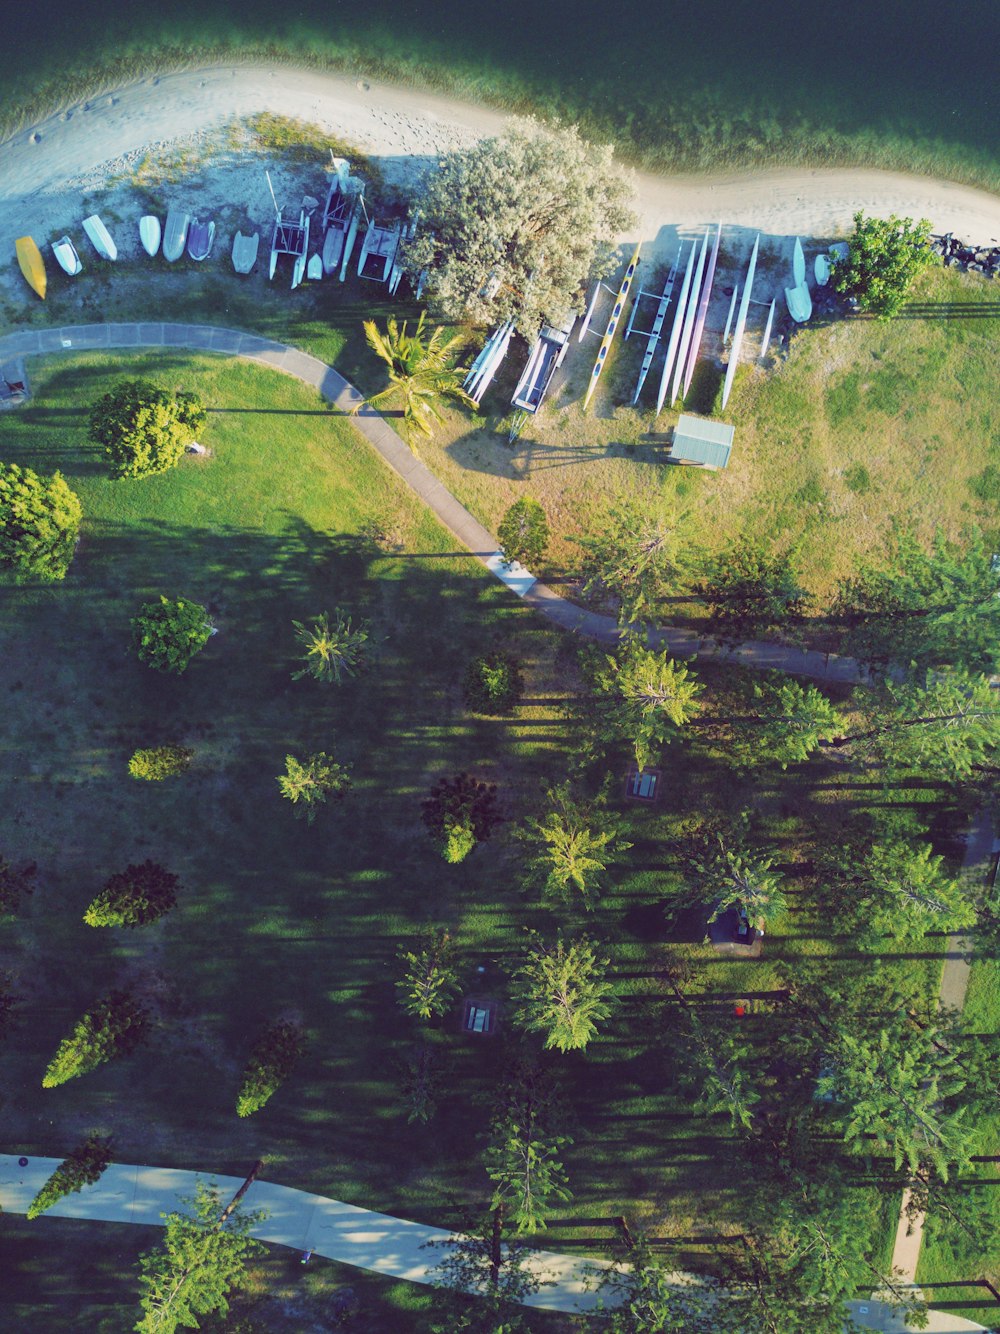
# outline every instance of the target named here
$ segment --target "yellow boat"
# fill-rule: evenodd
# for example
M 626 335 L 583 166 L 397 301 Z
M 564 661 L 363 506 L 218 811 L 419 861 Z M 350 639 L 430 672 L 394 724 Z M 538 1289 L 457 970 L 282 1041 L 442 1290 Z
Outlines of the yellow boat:
M 33 238 L 29 236 L 16 238 L 15 247 L 20 269 L 29 286 L 44 300 L 46 295 L 47 278 L 43 256 Z

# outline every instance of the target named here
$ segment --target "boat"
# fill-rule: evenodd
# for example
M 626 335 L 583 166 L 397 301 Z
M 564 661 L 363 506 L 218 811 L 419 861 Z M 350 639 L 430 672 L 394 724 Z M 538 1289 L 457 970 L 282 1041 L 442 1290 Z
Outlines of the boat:
M 814 271 L 816 282 L 818 286 L 826 286 L 829 281 L 831 270 L 831 264 L 829 255 L 825 254 L 820 254 L 816 256 L 814 263 Z
M 656 308 L 652 327 L 646 336 L 647 343 L 632 403 L 633 407 L 637 402 L 652 362 L 656 347 L 660 338 L 681 257 L 682 250 L 679 248 L 677 256 L 671 268 Z M 633 311 L 638 307 L 639 299 L 634 304 Z
M 707 257 L 710 229 L 706 229 L 688 299 L 673 375 L 670 396 L 671 406 L 680 394 L 686 360 L 692 337 Z
M 798 323 L 803 323 L 808 321 L 812 313 L 812 301 L 808 286 L 804 281 L 803 283 L 793 288 L 785 288 L 785 297 L 789 312 L 794 320 Z
M 723 389 L 721 407 L 725 408 L 732 386 L 746 324 L 759 250 L 760 237 L 758 232 L 751 254 L 732 343 Z
M 720 221 L 705 275 L 701 294 L 698 304 L 683 380 L 683 396 L 688 394 L 699 352 L 712 293 L 718 257 L 721 241 L 722 225 Z
M 202 262 L 209 256 L 214 241 L 216 229 L 214 221 L 203 223 L 196 219 L 192 219 L 189 228 L 187 242 L 187 252 L 190 258 L 198 262 Z
M 831 265 L 844 262 L 848 259 L 850 252 L 850 247 L 847 242 L 841 241 L 830 246 L 829 252 Z
M 529 353 L 528 361 L 515 389 L 511 404 L 523 412 L 533 414 L 538 411 L 551 383 L 554 374 L 564 359 L 576 316 L 569 316 L 561 326 L 543 325 Z
M 233 242 L 232 253 L 232 259 L 234 270 L 240 274 L 249 274 L 257 262 L 260 236 L 255 232 L 247 236 L 238 230 Z
M 324 207 L 321 222 L 323 233 L 322 261 L 325 274 L 334 272 L 342 262 L 347 240 L 358 209 L 358 200 L 362 192 L 360 179 L 350 177 L 350 164 L 344 159 L 333 158 L 334 174 Z M 356 236 L 356 221 L 354 227 Z
M 190 220 L 190 215 L 180 210 L 170 209 L 167 214 L 163 237 L 162 250 L 164 258 L 169 262 L 174 262 L 182 256 L 185 248 Z
M 772 299 L 769 310 L 762 339 L 760 358 L 763 359 L 766 355 L 768 350 L 773 323 L 776 305 L 775 299 Z
M 728 312 L 722 340 L 724 345 L 728 343 L 740 290 L 738 282 L 734 287 Z
M 98 215 L 94 214 L 83 220 L 82 226 L 98 254 L 109 261 L 117 261 L 118 253 L 116 244 Z
M 317 253 L 312 256 L 308 261 L 306 269 L 306 275 L 308 279 L 314 281 L 322 279 L 324 271 L 322 256 Z
M 358 265 L 358 274 L 361 278 L 384 283 L 389 281 L 402 234 L 402 225 L 400 221 L 386 225 L 379 225 L 373 219 L 369 224 L 363 243 Z
M 692 244 L 672 327 L 658 391 L 656 409 L 657 415 L 662 409 L 682 330 L 687 302 L 693 273 L 697 244 L 696 240 Z
M 415 215 L 409 224 L 404 230 L 391 268 L 387 284 L 390 294 L 395 295 L 405 270 L 405 257 L 408 243 L 413 240 L 416 233 L 419 218 Z
M 637 244 L 623 276 L 590 378 L 583 402 L 585 410 L 606 364 L 606 359 L 622 316 L 639 262 L 640 244 Z
M 806 271 L 805 259 L 800 238 L 796 238 L 793 250 L 792 268 L 793 270 L 794 286 L 798 287 L 805 281 Z
M 72 239 L 67 235 L 52 243 L 51 247 L 53 254 L 61 268 L 70 276 L 76 276 L 81 272 L 83 267 Z
M 514 329 L 514 321 L 507 321 L 499 326 L 489 337 L 473 363 L 463 383 L 463 388 L 473 402 L 477 406 L 506 356 Z
M 161 224 L 159 218 L 153 215 L 144 215 L 139 222 L 139 231 L 141 244 L 148 255 L 153 258 L 158 252 L 161 240 Z
M 278 210 L 272 238 L 271 252 L 269 268 L 269 278 L 273 279 L 279 257 L 283 254 L 291 255 L 294 261 L 293 266 L 291 288 L 296 289 L 300 284 L 305 273 L 309 235 L 309 217 L 305 210 L 300 210 L 298 223 L 284 222 L 282 211 Z
M 28 235 L 15 240 L 15 250 L 21 271 L 26 281 L 42 300 L 46 299 L 47 277 L 43 256 L 33 238 Z

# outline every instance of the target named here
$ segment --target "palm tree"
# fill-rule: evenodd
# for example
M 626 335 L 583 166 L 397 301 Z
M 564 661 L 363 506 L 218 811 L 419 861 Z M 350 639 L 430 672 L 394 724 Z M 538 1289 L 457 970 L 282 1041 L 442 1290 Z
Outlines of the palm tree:
M 366 404 L 377 409 L 394 402 L 400 403 L 405 436 L 412 449 L 414 432 L 431 437 L 432 423 L 443 420 L 439 402 L 449 399 L 471 404 L 471 400 L 461 386 L 467 369 L 455 366 L 456 349 L 464 342 L 461 334 L 445 338 L 443 327 L 439 326 L 427 338 L 425 328 L 425 313 L 422 313 L 413 334 L 408 334 L 406 321 L 400 327 L 394 317 L 388 319 L 385 333 L 380 331 L 374 321 L 365 321 L 364 328 L 369 347 L 388 365 L 390 383 L 385 389 L 365 400 Z

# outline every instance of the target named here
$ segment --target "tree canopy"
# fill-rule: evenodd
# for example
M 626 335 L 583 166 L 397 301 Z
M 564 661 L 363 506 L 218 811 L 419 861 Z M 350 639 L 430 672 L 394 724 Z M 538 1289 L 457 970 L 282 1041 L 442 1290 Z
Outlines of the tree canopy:
M 111 1149 L 111 1139 L 93 1134 L 74 1149 L 46 1181 L 29 1206 L 26 1216 L 29 1220 L 36 1218 L 67 1195 L 82 1190 L 84 1186 L 95 1183 L 110 1163 Z
M 388 367 L 389 385 L 366 400 L 368 406 L 380 411 L 398 403 L 404 434 L 415 454 L 414 436 L 432 437 L 434 423 L 443 420 L 441 406 L 445 400 L 471 403 L 462 386 L 466 369 L 457 365 L 458 353 L 464 341 L 460 333 L 446 336 L 443 327 L 438 327 L 428 336 L 425 329 L 425 312 L 421 314 L 413 333 L 408 333 L 406 321 L 400 326 L 394 317 L 388 318 L 385 332 L 380 331 L 374 321 L 365 321 L 364 330 L 369 347 Z
M 302 1055 L 305 1046 L 301 1026 L 287 1020 L 278 1020 L 265 1026 L 255 1042 L 244 1071 L 236 1103 L 237 1116 L 247 1117 L 260 1110 L 289 1076 Z
M 128 1054 L 142 1041 L 148 1028 L 149 1012 L 127 991 L 111 991 L 77 1022 L 71 1035 L 63 1040 L 49 1064 L 42 1082 L 43 1088 L 52 1088 L 91 1071 L 111 1059 Z
M 550 946 L 533 934 L 527 954 L 515 973 L 512 992 L 515 1003 L 515 1023 L 526 1031 L 544 1034 L 546 1048 L 554 1048 L 562 1052 L 584 1049 L 596 1033 L 598 1023 L 609 1016 L 613 1007 L 613 988 L 604 975 L 607 959 L 598 954 L 598 945 L 584 936 L 567 943 L 560 937 Z
M 158 671 L 178 675 L 184 672 L 192 659 L 206 644 L 213 630 L 204 606 L 182 597 L 171 599 L 161 595 L 159 601 L 145 604 L 131 621 L 133 644 L 140 661 Z
M 73 557 L 82 515 L 81 502 L 58 471 L 47 478 L 12 463 L 0 463 L 0 567 L 11 571 L 16 581 L 56 582 L 64 578 Z
M 484 325 L 511 319 L 529 340 L 544 322 L 560 324 L 570 310 L 581 311 L 587 282 L 610 274 L 618 263 L 615 238 L 633 224 L 632 187 L 614 167 L 612 148 L 586 143 L 575 127 L 545 126 L 531 119 L 513 119 L 501 135 L 479 141 L 474 147 L 446 154 L 429 178 L 419 205 L 420 229 L 407 250 L 407 268 L 414 277 L 426 271 L 428 295 L 446 320 Z
M 915 222 L 892 215 L 887 219 L 866 218 L 862 210 L 854 214 L 855 230 L 849 241 L 850 249 L 847 258 L 833 263 L 832 284 L 842 295 L 854 298 L 862 311 L 887 318 L 899 312 L 914 276 L 932 260 L 928 243 L 931 224 L 926 219 Z
M 575 539 L 583 549 L 583 584 L 585 593 L 612 598 L 618 605 L 619 622 L 624 625 L 641 620 L 655 620 L 659 602 L 675 589 L 686 565 L 682 543 L 687 515 L 671 495 L 636 495 L 613 503 L 594 522 L 592 530 Z
M 187 445 L 207 418 L 197 395 L 184 391 L 171 392 L 147 380 L 122 380 L 93 406 L 90 419 L 90 439 L 103 446 L 112 475 L 118 478 L 137 478 L 167 471 L 179 462 Z
M 775 554 L 759 543 L 743 539 L 710 562 L 705 578 L 698 589 L 699 595 L 710 605 L 710 631 L 720 642 L 737 644 L 753 639 L 770 630 L 785 626 L 804 612 L 810 596 L 799 586 L 790 553 Z
M 549 542 L 549 530 L 547 517 L 543 506 L 534 499 L 523 497 L 508 508 L 498 529 L 498 539 L 505 564 L 509 566 L 516 561 L 529 568 L 536 566 L 542 561 Z
M 121 872 L 111 876 L 84 913 L 84 921 L 91 926 L 113 926 L 133 928 L 152 923 L 172 909 L 176 902 L 178 877 L 160 865 L 148 859 L 140 864 L 130 864 Z

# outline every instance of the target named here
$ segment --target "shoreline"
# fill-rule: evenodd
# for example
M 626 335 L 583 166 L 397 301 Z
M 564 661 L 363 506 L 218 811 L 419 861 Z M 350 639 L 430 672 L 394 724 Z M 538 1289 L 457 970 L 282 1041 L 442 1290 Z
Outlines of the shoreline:
M 111 182 L 120 187 L 139 154 L 164 152 L 175 142 L 206 137 L 256 112 L 268 111 L 318 125 L 377 159 L 390 177 L 402 179 L 449 149 L 498 132 L 509 117 L 504 113 L 426 91 L 280 64 L 271 66 L 230 64 L 152 76 L 71 104 L 0 144 L 0 253 L 12 264 L 14 237 L 33 233 L 41 245 L 79 222 L 81 193 L 99 210 Z M 654 258 L 671 252 L 680 238 L 721 219 L 729 242 L 743 243 L 743 233 L 758 230 L 780 249 L 797 235 L 827 239 L 848 231 L 855 211 L 929 218 L 936 232 L 949 232 L 981 246 L 1000 239 L 1000 195 L 948 181 L 864 167 L 860 168 L 784 168 L 765 171 L 666 176 L 633 171 L 640 225 L 624 241 L 639 239 Z

